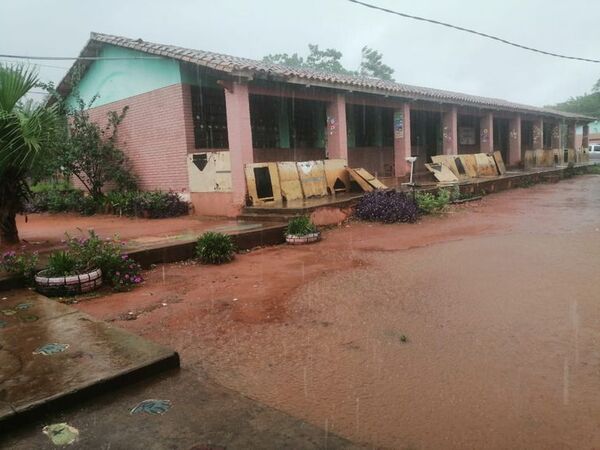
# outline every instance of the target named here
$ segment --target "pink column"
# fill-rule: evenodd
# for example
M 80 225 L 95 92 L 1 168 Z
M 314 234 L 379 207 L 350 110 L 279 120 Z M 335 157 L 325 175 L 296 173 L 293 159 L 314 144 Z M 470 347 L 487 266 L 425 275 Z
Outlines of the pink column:
M 576 147 L 576 126 L 575 122 L 572 122 L 567 124 L 567 148 L 570 149 L 575 149 Z
M 253 162 L 253 152 L 249 102 L 248 86 L 244 83 L 234 82 L 229 89 L 225 89 L 226 110 L 231 169 L 233 200 L 234 204 L 241 205 L 245 202 L 246 190 L 246 185 L 244 169 L 245 165 Z
M 457 109 L 454 105 L 449 112 L 443 112 L 442 121 L 443 143 L 443 154 L 448 155 L 454 155 L 458 154 L 458 143 L 457 120 L 458 118 Z
M 517 166 L 521 161 L 522 150 L 521 147 L 521 117 L 522 116 L 518 115 L 510 119 L 509 130 L 509 145 L 508 166 Z
M 587 124 L 583 125 L 582 145 L 583 148 L 587 149 L 589 146 L 589 126 L 590 125 Z
M 492 113 L 486 113 L 480 120 L 480 152 L 485 153 L 491 153 L 494 151 L 493 140 L 493 117 Z
M 551 139 L 551 143 L 552 149 L 561 149 L 560 134 L 560 127 L 559 123 L 554 123 L 553 125 L 552 123 Z
M 335 100 L 327 104 L 327 154 L 329 159 L 341 159 L 348 160 L 347 137 L 346 107 L 345 96 L 341 94 L 337 94 Z
M 403 177 L 410 173 L 410 163 L 406 162 L 406 158 L 411 156 L 411 134 L 410 111 L 410 106 L 408 103 L 404 103 L 401 108 L 394 110 L 394 173 L 395 177 Z
M 541 118 L 533 120 L 533 150 L 543 149 L 543 121 Z

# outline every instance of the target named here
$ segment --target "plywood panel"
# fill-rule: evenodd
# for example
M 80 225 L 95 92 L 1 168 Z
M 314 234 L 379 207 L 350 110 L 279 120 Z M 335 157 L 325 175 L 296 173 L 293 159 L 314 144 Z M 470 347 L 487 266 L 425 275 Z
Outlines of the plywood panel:
M 299 176 L 305 198 L 317 196 L 327 196 L 327 184 L 325 174 L 324 164 L 323 161 L 305 161 L 296 163 Z
M 296 164 L 296 163 L 292 161 L 290 162 L 281 162 L 277 163 L 281 193 L 282 197 L 289 201 L 303 198 L 303 192 Z
M 372 186 L 352 168 L 347 168 L 347 171 L 352 179 L 366 192 L 370 192 L 374 190 L 374 187 Z
M 475 158 L 477 166 L 477 170 L 478 176 L 497 176 L 498 174 L 495 162 L 493 157 L 487 154 L 483 153 L 475 153 Z
M 425 166 L 434 176 L 438 181 L 443 182 L 457 182 L 458 179 L 447 166 L 437 163 L 432 163 L 430 164 L 426 163 Z
M 325 160 L 324 163 L 328 191 L 333 194 L 337 192 L 348 192 L 350 188 L 350 178 L 346 168 L 347 164 L 345 159 L 333 159 L 329 160 Z
M 494 161 L 495 159 L 496 166 L 500 175 L 504 175 L 506 172 L 506 168 L 500 151 L 495 151 L 493 154 Z
M 248 195 L 251 199 L 253 204 L 259 204 L 282 200 L 278 172 L 276 163 L 256 163 L 252 164 L 246 164 L 245 171 Z M 271 182 L 272 196 L 264 196 L 259 197 L 255 175 L 255 169 L 259 169 L 267 167 Z
M 355 172 L 374 188 L 377 189 L 387 189 L 387 187 L 376 178 L 363 168 L 357 168 L 356 167 Z
M 458 156 L 466 172 L 468 177 L 473 178 L 478 176 L 477 165 L 476 160 L 474 154 L 466 154 Z
M 526 150 L 524 153 L 523 163 L 525 168 L 530 168 L 535 166 L 536 164 L 536 158 L 535 151 L 533 150 Z
M 436 164 L 441 164 L 447 167 L 459 180 L 467 178 L 468 176 L 464 167 L 461 162 L 460 158 L 454 155 L 436 155 L 431 157 L 432 161 Z M 458 166 L 457 163 L 457 159 L 458 161 Z
M 189 185 L 190 192 L 231 192 L 232 188 L 230 158 L 230 151 L 222 151 L 220 152 L 203 152 L 188 155 L 187 162 Z

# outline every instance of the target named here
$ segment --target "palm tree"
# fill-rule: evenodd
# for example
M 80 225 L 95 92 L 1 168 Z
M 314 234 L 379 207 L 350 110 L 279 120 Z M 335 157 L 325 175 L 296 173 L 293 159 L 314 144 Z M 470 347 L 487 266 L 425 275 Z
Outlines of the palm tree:
M 16 214 L 20 212 L 29 192 L 28 181 L 42 170 L 53 150 L 54 138 L 58 123 L 57 106 L 37 105 L 24 101 L 24 96 L 40 82 L 35 71 L 23 66 L 10 66 L 0 65 L 0 243 L 19 243 L 18 231 L 16 224 Z

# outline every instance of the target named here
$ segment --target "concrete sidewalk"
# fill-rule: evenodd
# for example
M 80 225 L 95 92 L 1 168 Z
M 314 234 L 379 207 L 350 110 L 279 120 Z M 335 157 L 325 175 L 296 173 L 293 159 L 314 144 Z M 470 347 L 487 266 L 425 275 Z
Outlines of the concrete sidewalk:
M 91 390 L 96 391 L 150 372 L 168 368 L 179 367 L 179 355 L 171 350 L 96 319 L 71 307 L 52 300 L 28 290 L 4 291 L 0 297 L 0 428 L 5 421 L 12 423 L 28 417 L 39 409 L 48 409 L 86 394 Z

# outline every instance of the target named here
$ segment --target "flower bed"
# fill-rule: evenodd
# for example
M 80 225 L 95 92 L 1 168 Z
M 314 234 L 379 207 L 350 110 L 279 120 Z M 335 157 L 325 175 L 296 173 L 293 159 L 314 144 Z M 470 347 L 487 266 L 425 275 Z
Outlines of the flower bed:
M 77 295 L 93 291 L 102 285 L 102 271 L 98 268 L 87 273 L 69 276 L 57 277 L 47 276 L 48 269 L 39 272 L 35 277 L 36 290 L 41 293 L 48 296 L 58 296 Z

